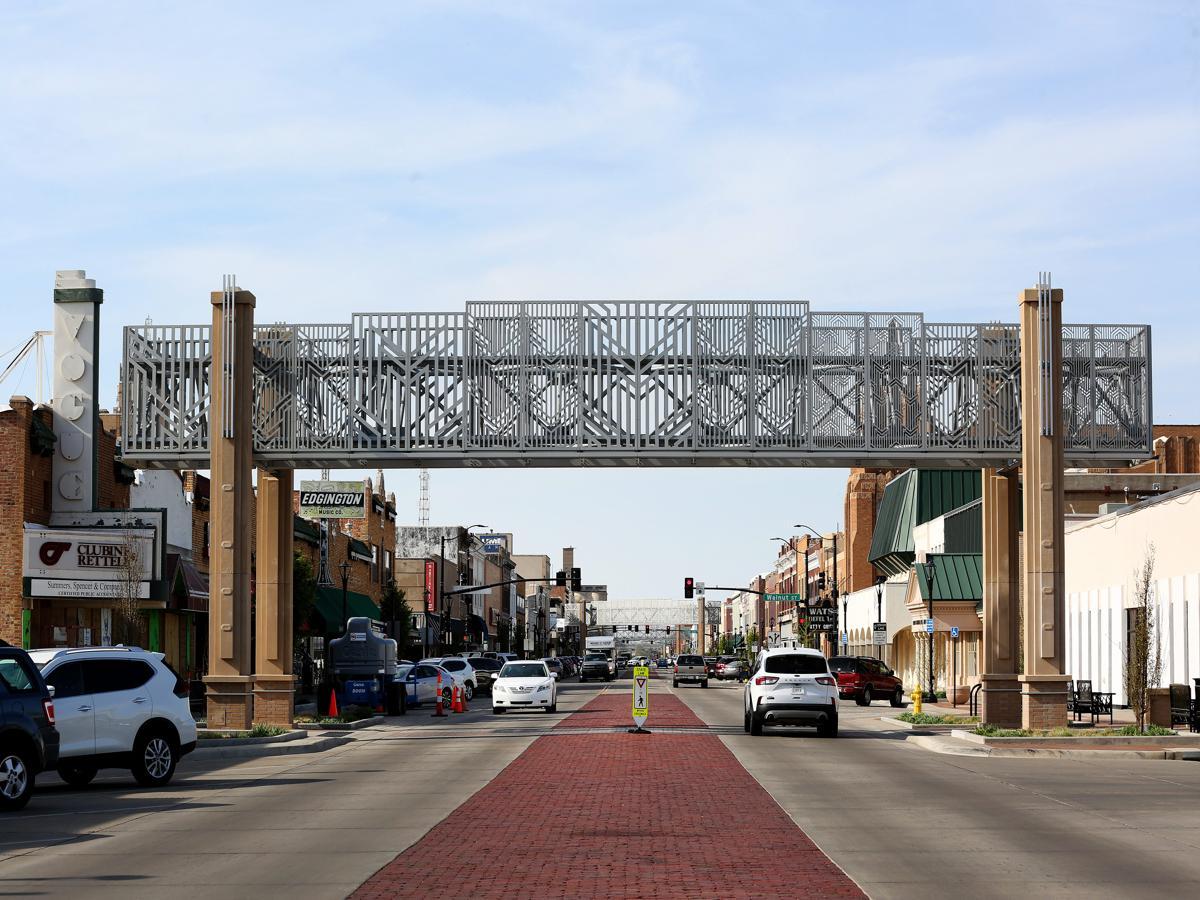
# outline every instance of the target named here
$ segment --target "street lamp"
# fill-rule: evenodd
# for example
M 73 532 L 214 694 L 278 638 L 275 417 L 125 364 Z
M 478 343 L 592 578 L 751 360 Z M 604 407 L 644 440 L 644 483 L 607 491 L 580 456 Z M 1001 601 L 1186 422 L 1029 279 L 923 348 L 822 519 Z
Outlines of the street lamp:
M 832 583 L 830 594 L 836 616 L 837 601 L 840 596 L 838 574 L 837 530 L 832 531 L 832 552 L 833 560 Z M 823 542 L 823 536 L 810 526 L 798 524 L 793 528 L 803 528 Z M 807 603 L 808 592 L 807 543 L 806 545 L 805 588 L 806 605 Z M 843 604 L 842 626 L 845 627 L 845 604 Z
M 875 585 L 877 597 L 877 614 L 875 622 L 879 623 L 883 621 L 882 616 L 882 607 L 883 587 L 885 580 L 885 576 L 877 576 Z M 881 644 L 878 651 L 878 657 L 882 662 L 883 649 L 883 645 Z M 874 628 L 872 631 L 874 636 Z
M 935 633 L 933 629 L 934 615 L 933 607 L 934 589 L 935 565 L 933 561 L 927 558 L 923 565 L 928 593 L 928 611 L 929 627 L 927 627 L 928 641 L 928 689 L 925 702 L 935 703 L 937 699 L 935 687 L 934 665 Z
M 346 624 L 348 617 L 348 582 L 351 569 L 351 564 L 347 558 L 338 565 L 342 580 L 342 613 L 343 635 L 347 632 Z
M 444 593 L 445 581 L 444 577 L 445 563 L 445 530 L 440 535 L 438 591 L 437 605 L 439 618 L 444 618 Z M 456 569 L 459 569 L 458 579 L 461 585 L 462 577 L 461 569 L 459 565 L 460 547 L 456 552 Z M 476 524 L 463 529 L 467 535 L 475 528 L 482 528 L 487 529 L 488 525 Z M 443 645 L 448 646 L 445 636 L 445 630 L 443 627 Z M 464 618 L 464 630 L 467 623 Z

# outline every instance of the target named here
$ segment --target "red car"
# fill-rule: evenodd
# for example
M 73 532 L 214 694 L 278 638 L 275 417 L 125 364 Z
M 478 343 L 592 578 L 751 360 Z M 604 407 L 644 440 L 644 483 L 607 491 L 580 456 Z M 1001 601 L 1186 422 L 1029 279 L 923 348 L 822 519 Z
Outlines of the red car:
M 902 707 L 904 703 L 904 693 L 901 679 L 887 666 L 877 659 L 870 657 L 836 656 L 829 659 L 829 667 L 837 679 L 839 695 L 842 699 L 854 699 L 858 705 L 867 706 L 874 700 L 889 700 L 893 707 Z

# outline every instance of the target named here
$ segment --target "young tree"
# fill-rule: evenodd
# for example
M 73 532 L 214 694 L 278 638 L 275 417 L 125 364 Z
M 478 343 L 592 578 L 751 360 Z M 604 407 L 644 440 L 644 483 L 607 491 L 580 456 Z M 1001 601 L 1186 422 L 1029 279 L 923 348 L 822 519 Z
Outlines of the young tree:
M 1157 622 L 1155 614 L 1153 576 L 1155 561 L 1155 547 L 1149 544 L 1141 568 L 1134 573 L 1135 585 L 1135 605 L 1133 609 L 1133 625 L 1128 631 L 1124 660 L 1124 685 L 1129 705 L 1135 714 L 1139 730 L 1144 732 L 1150 707 L 1149 696 L 1150 688 L 1157 687 L 1161 676 L 1162 665 L 1157 632 Z
M 143 582 L 143 565 L 140 546 L 133 531 L 125 530 L 121 540 L 120 577 L 113 619 L 113 642 L 118 645 L 141 646 L 144 619 L 141 608 L 141 586 Z
M 293 631 L 298 634 L 308 620 L 315 605 L 316 597 L 316 580 L 312 564 L 307 557 L 298 551 L 294 553 L 293 566 Z

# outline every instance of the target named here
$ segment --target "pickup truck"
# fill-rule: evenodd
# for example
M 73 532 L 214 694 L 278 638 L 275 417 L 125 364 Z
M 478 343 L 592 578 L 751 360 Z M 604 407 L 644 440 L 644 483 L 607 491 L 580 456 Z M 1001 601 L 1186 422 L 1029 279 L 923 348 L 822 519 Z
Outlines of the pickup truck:
M 673 687 L 678 687 L 681 682 L 698 682 L 703 688 L 707 688 L 709 677 L 708 669 L 704 658 L 698 655 L 690 654 L 682 654 L 677 657 L 673 673 Z
M 607 655 L 600 653 L 589 653 L 584 658 L 580 674 L 580 681 L 585 682 L 590 678 L 598 678 L 607 681 L 614 680 L 616 673 L 615 662 Z

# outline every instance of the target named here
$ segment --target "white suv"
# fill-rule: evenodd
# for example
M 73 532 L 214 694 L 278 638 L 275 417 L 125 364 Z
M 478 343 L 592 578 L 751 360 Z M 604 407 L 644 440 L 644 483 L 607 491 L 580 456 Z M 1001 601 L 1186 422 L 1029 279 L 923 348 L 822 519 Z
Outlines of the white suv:
M 67 783 L 77 787 L 87 786 L 100 768 L 129 768 L 138 782 L 145 786 L 163 786 L 170 781 L 180 758 L 196 748 L 197 728 L 190 711 L 188 686 L 163 660 L 163 654 L 130 647 L 31 650 L 29 655 L 41 670 L 44 680 L 55 689 L 56 727 L 60 734 L 58 773 Z
M 838 730 L 837 698 L 838 692 L 836 678 L 830 672 L 827 660 L 819 651 L 807 648 L 779 648 L 761 651 L 747 680 L 744 693 L 744 730 L 753 735 L 761 735 L 765 724 L 785 724 L 815 726 L 822 737 L 836 737 Z

